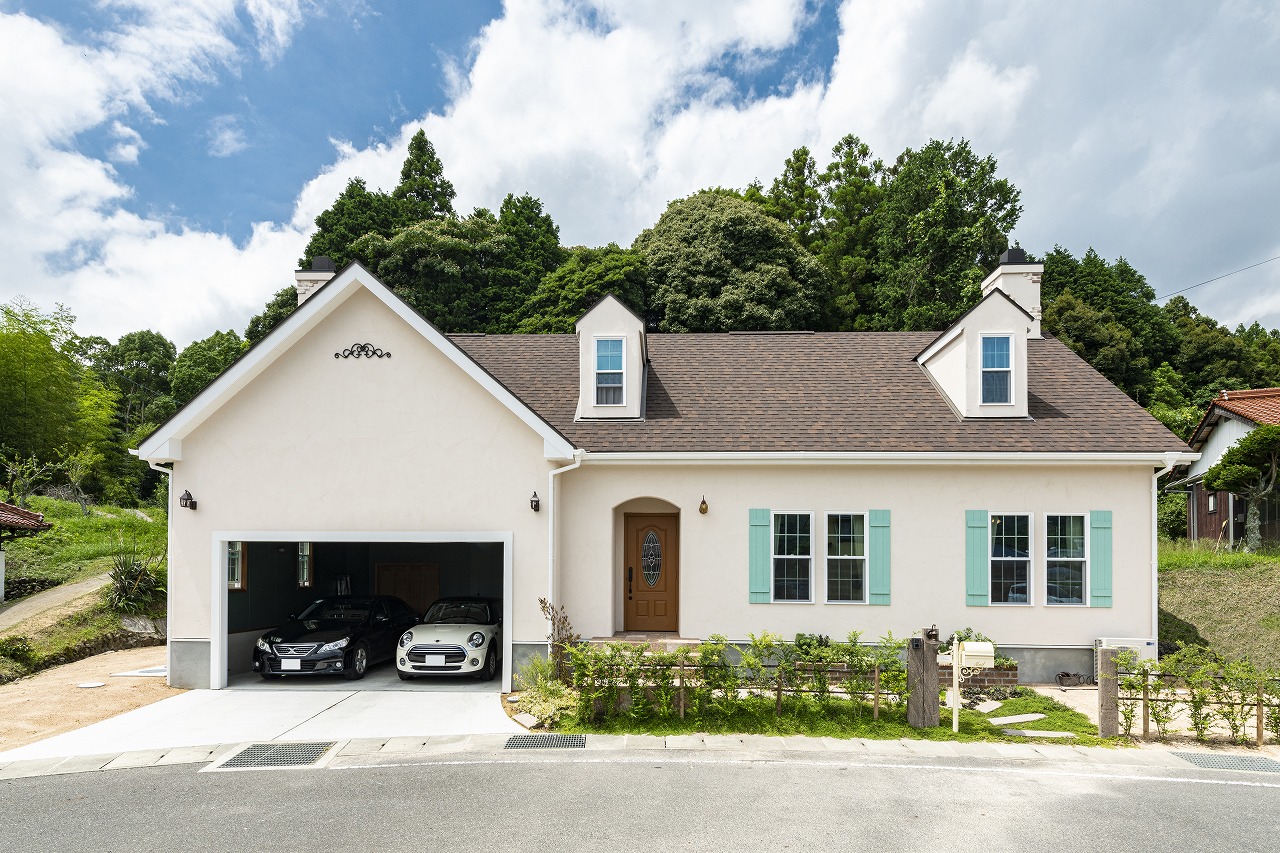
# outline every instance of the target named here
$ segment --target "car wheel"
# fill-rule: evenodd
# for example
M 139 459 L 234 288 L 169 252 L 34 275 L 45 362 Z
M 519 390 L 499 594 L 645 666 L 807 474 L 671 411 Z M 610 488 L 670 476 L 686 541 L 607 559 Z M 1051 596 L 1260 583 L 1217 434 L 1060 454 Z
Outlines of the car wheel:
M 412 675 L 403 671 L 397 670 L 397 673 L 400 680 L 405 681 L 410 681 L 416 677 Z
M 343 673 L 344 678 L 348 680 L 358 680 L 364 677 L 368 667 L 369 660 L 367 647 L 363 643 L 356 646 L 352 651 Z
M 492 647 L 487 654 L 482 670 L 476 674 L 480 680 L 489 681 L 494 678 L 497 672 L 497 657 Z

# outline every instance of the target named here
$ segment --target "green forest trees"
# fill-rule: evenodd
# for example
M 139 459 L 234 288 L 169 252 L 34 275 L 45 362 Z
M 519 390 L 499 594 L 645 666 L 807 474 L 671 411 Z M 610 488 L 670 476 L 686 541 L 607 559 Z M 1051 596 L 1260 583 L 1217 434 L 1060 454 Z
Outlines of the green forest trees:
M 656 224 L 639 235 L 632 248 L 644 255 L 648 266 L 649 314 L 663 332 L 717 332 L 733 330 L 787 330 L 819 328 L 830 293 L 827 280 L 819 263 L 786 226 L 737 194 L 721 191 L 704 191 L 670 204 Z
M 573 333 L 575 321 L 606 294 L 613 293 L 656 329 L 669 332 L 743 330 L 941 330 L 980 299 L 978 284 L 996 265 L 1022 212 L 1020 192 L 999 171 L 997 162 L 962 140 L 931 140 L 886 161 L 852 133 L 837 141 L 824 165 L 803 145 L 782 160 L 778 176 L 737 189 L 705 189 L 673 202 L 630 246 L 563 247 L 556 222 L 537 197 L 507 193 L 496 213 L 481 208 L 461 216 L 454 208 L 456 192 L 433 145 L 421 129 L 411 139 L 397 186 L 385 193 L 354 177 L 321 215 L 298 265 L 327 254 L 339 267 L 358 259 L 430 321 L 446 332 Z M 291 284 L 275 292 L 242 333 L 219 331 L 179 352 L 156 331 L 134 331 L 115 341 L 75 336 L 72 316 L 61 307 L 48 315 L 23 302 L 7 306 L 0 330 L 0 400 L 0 446 L 10 468 L 67 482 L 72 468 L 81 491 L 125 504 L 149 498 L 159 478 L 126 452 L 295 311 L 297 292 Z M 1056 245 L 1043 255 L 1042 303 L 1045 328 L 1185 439 L 1219 390 L 1280 385 L 1280 332 L 1257 325 L 1227 329 L 1178 295 L 1159 305 L 1154 288 L 1123 257 L 1110 262 L 1088 247 L 1080 256 Z

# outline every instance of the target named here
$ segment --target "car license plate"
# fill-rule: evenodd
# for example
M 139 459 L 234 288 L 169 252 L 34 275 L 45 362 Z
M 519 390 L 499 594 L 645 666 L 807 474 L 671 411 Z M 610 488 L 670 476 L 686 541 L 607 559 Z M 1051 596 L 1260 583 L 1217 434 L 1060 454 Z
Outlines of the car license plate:
M 444 666 L 446 662 L 445 655 L 441 654 L 438 655 L 428 654 L 425 657 L 425 665 L 430 666 Z
M 296 659 L 282 659 L 281 664 L 282 671 L 301 671 L 301 661 Z

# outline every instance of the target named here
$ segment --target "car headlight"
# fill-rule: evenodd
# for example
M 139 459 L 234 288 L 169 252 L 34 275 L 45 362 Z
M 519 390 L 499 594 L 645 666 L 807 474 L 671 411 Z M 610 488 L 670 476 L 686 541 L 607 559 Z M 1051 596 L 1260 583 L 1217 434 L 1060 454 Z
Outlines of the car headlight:
M 256 642 L 256 647 L 261 650 L 269 652 L 271 649 L 267 642 L 264 639 L 260 638 Z
M 473 648 L 478 648 L 484 644 L 486 640 L 485 635 L 481 632 L 473 632 L 468 638 L 468 645 Z
M 413 635 L 411 631 L 403 634 L 399 641 L 399 646 L 403 648 L 407 646 L 411 643 L 413 639 Z
M 343 638 L 323 645 L 319 650 L 319 653 L 323 653 L 331 651 L 339 650 L 346 647 L 349 642 L 349 638 Z

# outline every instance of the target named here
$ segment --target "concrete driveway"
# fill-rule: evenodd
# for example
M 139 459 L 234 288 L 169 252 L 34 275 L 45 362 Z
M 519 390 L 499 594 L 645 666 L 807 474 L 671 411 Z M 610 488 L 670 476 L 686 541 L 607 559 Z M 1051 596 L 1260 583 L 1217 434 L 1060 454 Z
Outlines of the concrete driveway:
M 229 743 L 484 734 L 519 734 L 526 730 L 506 717 L 497 681 L 485 683 L 466 678 L 422 679 L 401 683 L 391 664 L 382 664 L 358 682 L 318 677 L 265 681 L 254 675 L 236 677 L 226 690 L 194 690 L 83 728 L 1 753 L 0 762 Z

